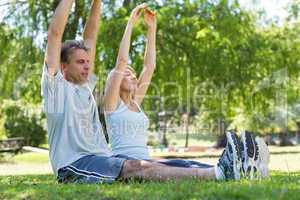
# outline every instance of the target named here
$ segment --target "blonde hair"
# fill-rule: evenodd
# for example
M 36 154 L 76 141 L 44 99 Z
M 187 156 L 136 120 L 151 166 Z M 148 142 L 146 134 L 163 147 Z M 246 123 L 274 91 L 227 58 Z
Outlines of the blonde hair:
M 134 70 L 130 65 L 127 65 L 127 67 L 130 71 L 136 75 L 137 75 L 136 70 L 135 72 L 135 68 Z

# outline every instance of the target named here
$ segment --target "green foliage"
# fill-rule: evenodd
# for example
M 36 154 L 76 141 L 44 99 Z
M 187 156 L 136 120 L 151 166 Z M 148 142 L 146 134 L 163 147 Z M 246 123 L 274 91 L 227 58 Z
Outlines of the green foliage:
M 300 112 L 294 112 L 293 117 L 288 117 L 289 122 L 283 125 L 280 121 L 280 107 L 285 106 L 276 95 L 287 99 L 286 104 L 292 107 L 298 104 L 298 98 L 300 90 L 299 83 L 300 36 L 299 11 L 299 6 L 296 1 L 287 8 L 290 15 L 287 22 L 282 26 L 271 24 L 264 26 L 257 24 L 255 13 L 251 13 L 242 9 L 237 0 L 208 0 L 180 1 L 164 0 L 157 3 L 150 1 L 151 6 L 157 13 L 158 22 L 157 45 L 157 68 L 149 91 L 144 104 L 144 108 L 156 124 L 159 109 L 171 111 L 175 115 L 179 115 L 181 110 L 189 111 L 193 109 L 198 110 L 199 123 L 210 126 L 209 132 L 216 132 L 218 121 L 224 120 L 234 128 L 249 129 L 262 133 L 266 133 L 285 128 L 294 124 L 300 119 Z M 40 103 L 40 77 L 47 30 L 51 17 L 59 1 L 55 0 L 37 2 L 33 0 L 25 1 L 12 1 L 9 7 L 10 11 L 5 20 L 5 24 L 0 24 L 0 48 L 5 49 L 0 56 L 0 99 L 24 99 L 29 102 Z M 120 42 L 129 14 L 133 7 L 142 1 L 125 0 L 121 1 L 103 0 L 103 14 L 97 46 L 96 73 L 100 79 L 98 86 L 102 92 L 108 71 L 114 67 Z M 73 9 L 65 32 L 64 39 L 73 39 L 81 34 L 90 6 L 90 0 L 77 0 Z M 143 66 L 146 31 L 142 22 L 134 30 L 130 55 L 131 64 L 139 73 Z M 278 76 L 282 71 L 286 72 L 281 83 L 278 83 Z M 160 106 L 158 101 L 159 97 L 165 97 Z
M 25 141 L 25 145 L 37 146 L 45 142 L 46 132 L 44 128 L 44 120 L 43 122 L 44 117 L 41 112 L 41 110 L 37 106 L 25 103 L 24 101 L 4 101 L 1 107 L 1 117 L 4 121 L 4 127 L 6 134 L 7 138 L 16 137 L 24 137 Z
M 0 48 L 6 50 L 1 52 L 0 59 L 0 100 L 12 98 L 15 99 L 23 98 L 28 101 L 36 103 L 41 101 L 40 92 L 40 82 L 43 54 L 34 44 L 32 38 L 26 37 L 19 37 L 17 33 L 18 29 L 10 29 L 10 27 L 4 24 L 0 24 Z

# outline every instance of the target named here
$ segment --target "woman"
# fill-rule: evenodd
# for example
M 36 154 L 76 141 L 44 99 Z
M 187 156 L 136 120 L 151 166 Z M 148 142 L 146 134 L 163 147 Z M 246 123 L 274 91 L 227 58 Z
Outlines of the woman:
M 147 8 L 147 4 L 141 4 L 133 10 L 130 17 L 124 34 L 121 42 L 116 66 L 109 75 L 106 84 L 104 95 L 104 110 L 106 119 L 108 135 L 112 145 L 112 151 L 116 156 L 125 157 L 131 159 L 150 160 L 147 144 L 147 130 L 149 126 L 149 119 L 140 107 L 143 101 L 155 69 L 156 57 L 155 47 L 156 33 L 156 18 L 155 14 Z M 261 154 L 263 152 L 268 153 L 267 147 L 263 145 L 253 145 L 255 142 L 252 134 L 242 134 L 241 146 L 235 134 L 229 132 L 226 134 L 227 140 L 227 145 L 215 168 L 217 176 L 224 177 L 233 173 L 225 170 L 229 169 L 228 166 L 233 165 L 235 179 L 240 179 L 239 170 L 243 162 L 243 171 L 248 176 L 248 170 L 250 167 L 252 172 L 256 167 L 258 174 L 263 177 L 267 177 L 267 173 L 263 173 L 263 168 L 267 168 L 268 160 L 267 155 Z M 140 17 L 144 9 L 144 20 L 148 29 L 147 36 L 147 43 L 143 70 L 138 79 L 135 72 L 131 67 L 127 65 L 129 56 L 130 40 L 133 27 Z M 213 166 L 189 160 L 165 160 L 156 162 L 175 167 L 200 168 L 212 168 Z M 255 156 L 252 152 L 258 152 L 258 149 L 261 153 Z M 233 155 L 234 159 L 230 161 L 227 159 Z M 229 146 L 233 147 L 236 149 L 233 151 Z
M 126 156 L 131 158 L 149 160 L 150 158 L 147 145 L 147 130 L 149 126 L 149 120 L 148 118 L 140 107 L 142 103 L 149 85 L 156 66 L 156 52 L 155 48 L 156 36 L 156 30 L 157 26 L 156 21 L 156 15 L 148 9 L 146 4 L 142 4 L 133 10 L 129 20 L 123 37 L 121 42 L 116 66 L 109 75 L 107 81 L 104 96 L 104 108 L 109 138 L 112 146 L 112 150 L 115 155 Z M 131 67 L 127 65 L 129 56 L 130 42 L 131 35 L 134 24 L 137 22 L 143 10 L 144 10 L 144 20 L 148 30 L 147 35 L 147 43 L 144 62 L 144 68 L 138 79 L 136 73 Z M 176 160 L 169 160 L 165 161 L 160 161 L 164 164 L 189 167 L 189 166 L 198 167 L 212 167 L 212 166 L 192 161 Z
M 104 94 L 104 109 L 108 134 L 112 147 L 112 151 L 116 156 L 125 157 L 132 159 L 146 160 L 150 160 L 147 144 L 147 130 L 149 126 L 149 119 L 140 107 L 142 103 L 149 85 L 156 66 L 156 52 L 155 48 L 156 36 L 156 18 L 155 14 L 147 8 L 147 4 L 142 4 L 133 10 L 130 17 L 120 45 L 119 53 L 117 59 L 116 66 L 111 72 L 108 77 Z M 144 9 L 144 20 L 148 29 L 147 36 L 147 42 L 143 70 L 138 79 L 134 70 L 128 65 L 130 42 L 133 26 L 138 20 Z M 176 167 L 199 168 L 212 168 L 213 166 L 189 160 L 166 160 L 162 161 L 156 161 L 163 164 Z M 236 145 L 238 150 L 240 148 L 235 134 L 227 133 L 227 138 L 232 145 Z M 222 164 L 226 156 L 225 149 L 218 163 L 216 173 L 224 170 L 218 170 Z M 240 171 L 239 167 L 240 163 L 234 163 L 234 167 L 235 171 Z M 239 150 L 235 154 L 238 162 L 241 162 Z M 251 145 L 244 142 L 244 149 L 249 149 Z M 248 156 L 243 162 L 248 161 Z M 249 135 L 250 139 L 254 136 Z

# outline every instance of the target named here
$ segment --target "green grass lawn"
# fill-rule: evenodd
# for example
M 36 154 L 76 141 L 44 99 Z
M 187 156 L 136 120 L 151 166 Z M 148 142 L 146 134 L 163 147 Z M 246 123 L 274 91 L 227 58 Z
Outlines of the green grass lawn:
M 49 158 L 48 154 L 44 154 L 38 153 L 28 152 L 30 153 L 21 153 L 16 155 L 12 154 L 10 154 L 0 157 L 0 164 L 3 163 L 13 163 L 17 164 L 28 163 L 45 163 L 49 162 Z
M 31 153 L 22 153 L 24 154 L 19 154 L 15 156 L 14 156 L 13 160 L 15 161 L 13 162 L 22 163 L 29 163 L 27 162 L 34 163 L 42 163 L 49 162 L 49 158 L 48 154 Z
M 300 185 L 300 172 L 296 173 L 290 173 L 272 172 L 271 179 L 259 181 L 254 181 L 244 180 L 237 182 L 230 181 L 226 182 L 214 182 L 216 181 L 203 182 L 195 180 L 187 180 L 179 182 L 171 181 L 162 183 L 156 182 L 149 182 L 139 183 L 135 182 L 127 183 L 115 183 L 111 185 L 106 184 L 100 185 L 87 185 L 73 184 L 65 185 L 56 183 L 53 175 L 37 175 L 15 176 L 6 176 L 0 177 L 0 199 L 81 199 L 143 199 L 223 199 L 247 199 L 251 200 L 256 199 L 285 199 L 294 200 L 299 199 Z

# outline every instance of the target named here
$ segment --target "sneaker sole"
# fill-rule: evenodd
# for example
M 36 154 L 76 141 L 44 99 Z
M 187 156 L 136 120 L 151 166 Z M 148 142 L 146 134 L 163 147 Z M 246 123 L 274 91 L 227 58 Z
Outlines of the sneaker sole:
M 232 152 L 230 152 L 233 156 L 233 164 L 234 176 L 235 180 L 240 180 L 241 162 L 240 150 L 239 146 L 239 142 L 235 134 L 231 133 L 232 132 L 227 132 L 226 134 L 227 140 L 230 146 L 231 146 Z
M 244 157 L 247 162 L 245 163 L 243 163 L 243 169 L 245 176 L 247 176 L 251 179 L 255 178 L 254 177 L 255 171 L 259 170 L 258 169 L 258 160 L 259 154 L 257 142 L 255 140 L 252 134 L 248 132 L 243 132 L 241 136 L 242 143 L 244 150 Z

